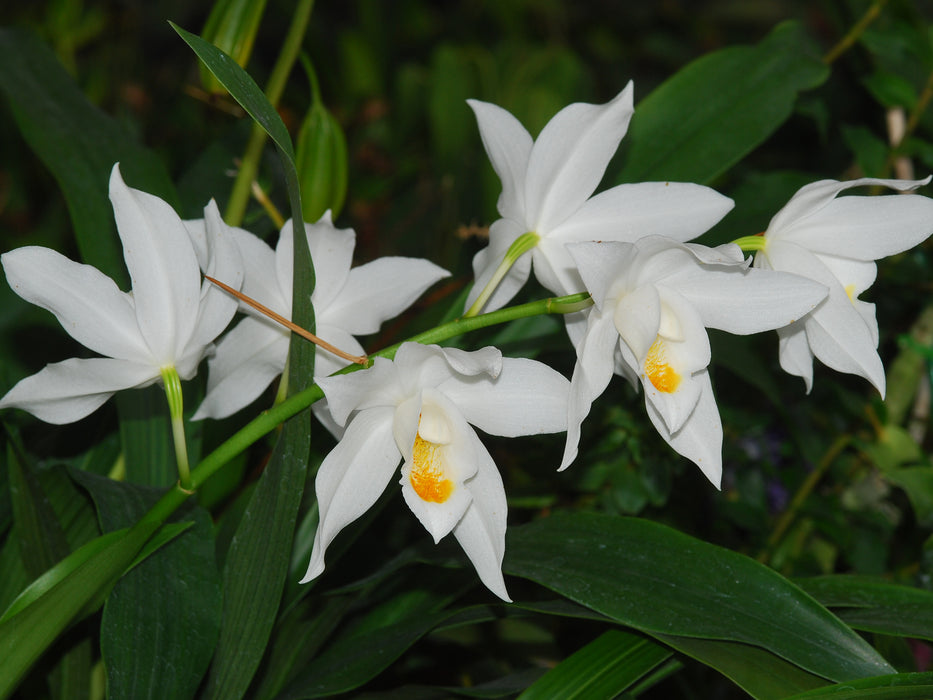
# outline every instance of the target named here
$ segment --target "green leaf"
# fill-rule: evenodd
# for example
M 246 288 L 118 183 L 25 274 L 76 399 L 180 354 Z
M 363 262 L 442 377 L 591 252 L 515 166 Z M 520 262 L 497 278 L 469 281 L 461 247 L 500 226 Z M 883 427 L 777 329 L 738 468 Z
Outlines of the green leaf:
M 837 609 L 836 613 L 848 624 L 857 629 L 884 634 L 933 640 L 933 592 L 867 577 L 844 575 L 831 575 L 797 580 L 797 584 L 827 607 Z
M 198 36 L 183 29 L 170 21 L 173 28 L 221 83 L 254 120 L 266 131 L 287 158 L 294 164 L 294 150 L 287 129 L 278 113 L 252 78 L 229 56 L 220 49 Z
M 816 87 L 828 78 L 829 70 L 821 61 L 819 49 L 798 23 L 783 23 L 754 47 L 731 47 L 703 56 L 682 69 L 638 104 L 625 141 L 629 148 L 624 167 L 616 182 L 627 182 L 675 180 L 707 184 L 728 169 L 766 139 L 790 116 L 799 92 Z
M 207 511 L 188 502 L 172 518 L 185 524 L 185 532 L 136 566 L 118 582 L 106 602 L 101 623 L 101 650 L 107 672 L 109 698 L 193 698 L 212 657 L 220 625 L 222 597 L 214 550 L 213 525 Z M 112 530 L 139 521 L 158 499 L 163 490 L 126 484 L 76 471 L 75 477 L 93 495 L 103 529 Z
M 263 656 L 276 618 L 289 565 L 294 528 L 304 488 L 310 444 L 309 412 L 303 412 L 287 422 L 242 518 L 227 555 L 223 573 L 224 589 L 223 623 L 208 681 L 206 698 L 239 698 L 245 694 Z
M 641 637 L 618 630 L 609 630 L 563 661 L 522 693 L 520 699 L 527 700 L 559 698 L 614 698 L 672 655 L 668 650 Z
M 304 411 L 286 422 L 268 465 L 258 483 L 228 552 L 224 569 L 224 604 L 223 625 L 207 683 L 207 697 L 226 698 L 242 697 L 246 692 L 265 650 L 276 616 L 288 567 L 295 523 L 305 483 L 310 446 L 310 411 Z M 278 147 L 283 162 L 294 222 L 303 222 L 294 151 L 287 129 L 275 109 L 250 76 L 228 56 L 211 44 L 173 24 L 174 28 L 228 91 L 269 135 Z M 314 332 L 314 312 L 309 300 L 314 287 L 314 272 L 305 236 L 294 235 L 293 321 Z M 293 335 L 289 353 L 288 387 L 290 396 L 313 382 L 314 346 Z
M 661 641 L 681 652 L 719 671 L 757 700 L 779 700 L 791 695 L 827 685 L 826 681 L 818 676 L 811 674 L 784 660 L 772 653 L 758 647 L 737 642 L 681 637 L 670 635 L 654 635 Z
M 731 640 L 759 646 L 812 673 L 837 681 L 874 675 L 892 670 L 885 660 L 860 637 L 790 581 L 746 556 L 697 540 L 665 526 L 644 520 L 587 513 L 559 514 L 509 531 L 504 571 L 530 579 L 622 623 L 648 633 Z
M 11 496 L 15 523 L 13 533 L 20 546 L 21 558 L 28 576 L 37 577 L 66 557 L 73 549 L 66 532 L 72 533 L 72 541 L 85 541 L 96 534 L 92 511 L 83 495 L 78 492 L 63 469 L 54 469 L 46 472 L 45 488 L 31 466 L 21 463 L 11 448 L 8 455 Z M 87 695 L 87 678 L 91 668 L 91 645 L 89 637 L 70 644 L 48 675 L 53 697 L 59 700 L 67 698 L 84 699 Z M 88 514 L 92 517 L 91 528 L 86 528 Z
M 91 104 L 48 48 L 31 33 L 15 29 L 0 29 L 0 90 L 5 94 L 23 137 L 57 180 L 67 201 L 81 256 L 85 262 L 98 268 L 126 289 L 128 278 L 123 261 L 121 244 L 116 236 L 112 210 L 108 197 L 108 179 L 114 163 L 118 162 L 128 184 L 159 196 L 171 203 L 176 201 L 174 188 L 165 167 L 153 153 L 139 145 L 116 121 Z
M 787 700 L 829 699 L 834 700 L 926 700 L 933 697 L 933 673 L 902 673 L 852 681 L 815 690 L 793 696 Z
M 11 605 L 0 619 L 0 697 L 7 697 L 38 658 L 73 622 L 99 607 L 112 586 L 132 562 L 145 543 L 158 527 L 157 523 L 145 522 L 132 529 L 108 533 L 89 542 L 34 581 Z
M 322 697 L 352 690 L 378 675 L 418 640 L 433 629 L 444 624 L 451 626 L 490 620 L 495 618 L 485 606 L 471 609 L 422 613 L 388 626 L 364 629 L 358 634 L 348 635 L 330 645 L 325 652 L 311 662 L 295 680 L 278 696 L 278 700 L 294 700 Z
M 120 438 L 126 467 L 126 482 L 148 486 L 167 487 L 178 481 L 173 448 L 173 439 L 165 392 L 161 387 L 155 385 L 141 390 L 118 392 L 115 398 L 119 415 Z

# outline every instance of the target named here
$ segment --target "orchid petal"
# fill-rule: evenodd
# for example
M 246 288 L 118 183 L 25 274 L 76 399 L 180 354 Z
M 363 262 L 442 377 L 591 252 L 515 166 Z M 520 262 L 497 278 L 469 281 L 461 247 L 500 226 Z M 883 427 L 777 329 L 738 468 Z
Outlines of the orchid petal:
M 80 343 L 99 353 L 120 359 L 140 358 L 149 355 L 149 349 L 139 331 L 132 296 L 120 291 L 111 279 L 92 266 L 79 264 L 50 249 L 36 246 L 27 246 L 0 255 L 9 286 L 22 298 L 53 313 L 67 332 Z
M 722 464 L 722 424 L 715 401 L 708 372 L 704 370 L 696 374 L 692 379 L 700 384 L 699 398 L 690 416 L 678 431 L 672 433 L 668 430 L 663 418 L 653 403 L 646 398 L 646 406 L 649 417 L 660 435 L 675 451 L 693 461 L 716 488 L 721 488 Z
M 364 410 L 376 407 L 396 406 L 402 398 L 398 386 L 398 368 L 394 362 L 382 357 L 376 357 L 372 367 L 349 374 L 317 378 L 316 381 L 326 397 L 333 417 L 338 425 L 344 425 L 354 410 Z
M 205 238 L 208 254 L 206 274 L 225 283 L 237 290 L 242 286 L 244 275 L 240 252 L 233 238 L 232 229 L 223 222 L 215 202 L 212 200 L 205 209 Z M 201 302 L 198 310 L 197 323 L 185 349 L 192 347 L 204 347 L 215 340 L 229 324 L 237 310 L 238 303 L 235 297 L 214 285 L 209 280 L 204 280 L 201 292 Z
M 166 202 L 150 194 L 127 187 L 121 177 L 119 166 L 115 164 L 110 177 L 110 195 L 119 234 L 123 244 L 124 256 L 131 279 L 139 328 L 157 363 L 172 364 L 176 356 L 181 354 L 195 327 L 200 297 L 201 277 L 195 250 L 187 231 L 177 214 Z
M 192 419 L 197 420 L 208 418 L 220 419 L 233 414 L 253 402 L 283 370 L 287 358 L 289 341 L 287 333 L 271 321 L 245 317 L 217 343 L 215 355 L 208 361 L 209 377 L 206 396 Z
M 346 353 L 359 356 L 366 355 L 359 341 L 342 328 L 337 326 L 324 323 L 316 323 L 316 335 L 320 338 Z M 315 377 L 327 376 L 346 367 L 350 363 L 345 359 L 321 347 L 316 347 L 314 372 Z
M 278 274 L 276 251 L 256 235 L 239 228 L 232 228 L 232 235 L 240 252 L 244 273 L 244 279 L 241 289 L 243 293 L 279 314 L 288 318 L 291 314 L 291 276 L 287 281 L 287 293 L 282 287 Z M 262 316 L 262 314 L 246 304 L 241 304 L 241 310 L 256 316 Z
M 453 533 L 477 572 L 482 582 L 495 594 L 505 601 L 510 602 L 501 568 L 505 550 L 505 538 L 507 519 L 507 501 L 501 477 L 491 456 L 475 434 L 471 431 L 470 439 L 474 442 L 473 452 L 477 466 L 476 475 L 466 484 L 472 495 L 472 501 L 461 519 L 453 529 Z
M 326 308 L 330 306 L 347 283 L 357 236 L 352 229 L 338 229 L 331 223 L 331 213 L 328 209 L 316 224 L 305 224 L 305 230 L 315 273 L 315 287 L 311 298 L 316 308 Z
M 159 371 L 152 366 L 120 359 L 100 358 L 81 359 L 73 358 L 64 361 L 47 365 L 44 369 L 19 381 L 0 401 L 0 409 L 13 407 L 25 410 L 47 423 L 64 424 L 75 422 L 87 416 L 103 404 L 117 391 L 130 388 L 140 388 L 156 382 L 160 377 Z
M 532 138 L 518 120 L 506 110 L 496 105 L 472 99 L 466 101 L 475 114 L 483 144 L 492 165 L 502 184 L 502 191 L 498 199 L 497 208 L 501 216 L 527 224 L 524 220 L 525 206 L 525 179 L 528 161 L 532 148 Z
M 808 342 L 804 321 L 799 321 L 788 326 L 777 329 L 779 340 L 779 360 L 781 368 L 791 375 L 800 377 L 805 381 L 806 393 L 810 393 L 813 382 L 813 355 Z
M 319 324 L 331 321 L 353 335 L 365 335 L 377 332 L 383 322 L 398 315 L 412 304 L 430 287 L 439 280 L 450 276 L 449 272 L 425 259 L 398 257 L 383 257 L 350 270 L 344 287 L 338 291 L 329 306 L 324 307 L 318 317 Z
M 828 287 L 813 280 L 794 274 L 757 269 L 724 271 L 720 270 L 704 269 L 685 276 L 677 286 L 678 290 L 700 313 L 705 326 L 743 335 L 775 329 L 792 323 L 813 310 L 828 294 Z
M 536 277 L 541 284 L 553 294 L 560 296 L 578 293 L 586 290 L 579 271 L 563 242 L 542 238 L 531 252 L 532 263 Z
M 621 242 L 579 242 L 566 245 L 569 254 L 573 257 L 585 284 L 597 308 L 602 310 L 605 302 L 613 293 L 614 289 L 624 283 L 631 260 L 638 250 L 633 244 Z
M 320 517 L 312 548 L 312 553 L 307 572 L 300 582 L 305 583 L 323 573 L 325 551 L 336 535 L 347 525 L 362 515 L 376 502 L 395 473 L 401 457 L 392 434 L 393 407 L 362 411 L 351 421 L 343 438 L 325 458 L 320 467 L 314 484 L 320 511 Z
M 490 226 L 490 244 L 475 255 L 472 263 L 473 267 L 475 282 L 467 298 L 465 309 L 469 309 L 492 279 L 512 243 L 527 230 L 511 219 L 499 219 Z M 530 274 L 532 255 L 525 254 L 518 258 L 498 285 L 484 306 L 484 311 L 489 312 L 494 311 L 505 306 L 525 284 Z
M 611 101 L 603 105 L 576 103 L 564 108 L 548 122 L 533 145 L 529 158 L 525 186 L 525 207 L 534 231 L 549 232 L 575 212 L 594 191 L 626 131 L 633 112 L 633 86 L 630 81 L 622 92 Z
M 577 456 L 582 424 L 589 412 L 593 401 L 604 392 L 612 377 L 614 366 L 614 349 L 619 341 L 619 335 L 614 324 L 611 313 L 603 313 L 592 307 L 589 313 L 587 333 L 576 349 L 578 357 L 571 380 L 568 405 L 567 430 L 567 440 L 559 471 L 566 469 Z
M 735 206 L 733 201 L 710 188 L 692 183 L 662 182 L 647 182 L 619 185 L 592 197 L 570 218 L 548 233 L 550 238 L 566 241 L 599 240 L 633 242 L 647 235 L 663 235 L 679 241 L 687 241 L 699 236 L 721 220 Z
M 468 422 L 486 433 L 506 437 L 512 437 L 565 431 L 567 423 L 567 406 L 570 384 L 563 375 L 542 363 L 522 358 L 502 358 L 502 373 L 494 379 L 481 376 L 472 381 L 449 381 L 440 385 L 441 391 L 449 397 L 462 413 Z
M 882 186 L 903 191 L 908 191 L 929 183 L 932 178 L 928 177 L 923 180 L 901 180 L 870 178 L 863 178 L 847 181 L 823 180 L 808 184 L 797 191 L 783 208 L 771 219 L 765 235 L 769 238 L 783 238 L 788 235 L 793 236 L 793 231 L 810 217 L 817 215 L 834 202 L 836 195 L 843 190 L 863 186 Z M 848 205 L 842 205 L 843 211 Z

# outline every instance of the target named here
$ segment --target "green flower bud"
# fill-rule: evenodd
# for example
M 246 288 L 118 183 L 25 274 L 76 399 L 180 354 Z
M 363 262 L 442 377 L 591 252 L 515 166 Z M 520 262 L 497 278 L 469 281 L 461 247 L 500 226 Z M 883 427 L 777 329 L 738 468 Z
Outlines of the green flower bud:
M 296 145 L 296 163 L 300 184 L 303 214 L 307 222 L 316 222 L 328 208 L 336 219 L 345 200 L 348 176 L 348 160 L 346 140 L 341 127 L 332 114 L 326 109 L 321 101 L 316 79 L 309 64 L 305 62 L 312 84 L 313 102 L 299 130 Z

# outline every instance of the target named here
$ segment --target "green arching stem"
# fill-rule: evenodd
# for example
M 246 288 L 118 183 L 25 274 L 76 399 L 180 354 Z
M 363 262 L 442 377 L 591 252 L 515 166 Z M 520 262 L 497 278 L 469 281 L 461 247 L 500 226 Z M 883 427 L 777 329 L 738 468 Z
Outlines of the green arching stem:
M 315 384 L 267 410 L 245 426 L 203 459 L 191 472 L 189 486 L 178 485 L 166 493 L 143 518 L 148 522 L 161 522 L 184 502 L 186 498 L 229 461 L 286 420 L 323 397 L 323 391 Z M 593 302 L 588 293 L 579 293 L 573 295 L 544 299 L 469 318 L 462 318 L 434 328 L 402 342 L 437 343 L 472 331 L 522 318 L 540 315 L 573 313 L 588 308 Z M 371 355 L 370 358 L 378 357 L 393 358 L 402 343 L 398 343 Z M 353 364 L 337 372 L 341 374 L 364 369 L 361 365 Z
M 533 232 L 526 232 L 520 236 L 512 243 L 492 277 L 468 311 L 464 314 L 464 318 L 473 317 L 478 315 L 490 297 L 516 261 L 525 253 L 535 247 L 540 240 L 540 236 Z
M 828 65 L 832 63 L 855 43 L 869 26 L 880 14 L 887 0 L 875 0 L 865 13 L 859 20 L 847 33 L 823 58 L 823 62 Z
M 841 435 L 834 441 L 815 468 L 807 476 L 793 497 L 790 504 L 779 520 L 768 539 L 765 547 L 757 557 L 758 562 L 767 564 L 785 534 L 797 516 L 807 499 L 834 461 L 850 443 L 853 438 L 849 435 Z
M 169 408 L 176 459 L 180 485 L 186 489 L 191 489 L 191 477 L 187 449 L 184 425 L 183 408 L 183 396 L 180 378 L 174 366 L 162 367 L 161 374 Z
M 764 250 L 767 244 L 766 236 L 760 235 L 753 235 L 751 236 L 746 236 L 732 241 L 732 243 L 739 246 L 744 252 L 754 252 Z
M 285 86 L 289 74 L 299 54 L 301 46 L 312 12 L 314 0 L 299 0 L 280 53 L 269 79 L 265 92 L 266 97 L 273 106 L 277 105 Z M 242 221 L 251 192 L 253 182 L 256 178 L 260 160 L 267 136 L 266 131 L 258 123 L 254 123 L 251 132 L 226 209 L 224 218 L 229 225 L 238 226 Z

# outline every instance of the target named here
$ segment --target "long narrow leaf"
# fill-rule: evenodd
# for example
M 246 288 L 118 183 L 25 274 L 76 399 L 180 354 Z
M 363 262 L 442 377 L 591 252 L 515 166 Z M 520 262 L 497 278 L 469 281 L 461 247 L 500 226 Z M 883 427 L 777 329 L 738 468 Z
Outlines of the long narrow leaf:
M 531 686 L 520 696 L 520 700 L 530 700 L 559 698 L 579 698 L 583 699 L 614 698 L 627 689 L 642 677 L 671 656 L 670 651 L 644 638 L 619 630 L 609 630 L 567 658 Z
M 224 571 L 224 617 L 214 663 L 208 678 L 207 696 L 213 698 L 238 698 L 245 694 L 264 653 L 280 602 L 290 557 L 292 538 L 305 483 L 310 445 L 310 411 L 305 411 L 286 422 L 275 449 L 245 512 L 227 555 Z M 283 162 L 294 222 L 303 222 L 294 153 L 290 137 L 280 117 L 253 79 L 227 55 L 201 38 L 173 25 L 175 29 L 227 90 L 266 131 L 277 145 Z M 310 299 L 314 286 L 314 272 L 306 239 L 298 228 L 294 237 L 293 321 L 313 332 L 314 314 Z M 311 384 L 314 366 L 314 347 L 293 335 L 289 355 L 288 393 L 296 393 Z

